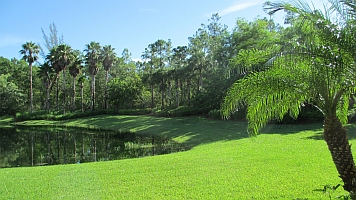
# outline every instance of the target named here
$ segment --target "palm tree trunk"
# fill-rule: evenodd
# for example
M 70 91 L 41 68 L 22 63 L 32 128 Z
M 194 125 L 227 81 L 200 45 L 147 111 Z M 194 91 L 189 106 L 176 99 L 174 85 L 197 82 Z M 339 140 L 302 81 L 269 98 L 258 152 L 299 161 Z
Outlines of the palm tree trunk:
M 72 109 L 75 110 L 76 108 L 75 100 L 76 94 L 76 83 L 75 85 L 76 81 L 76 77 L 73 77 L 73 89 L 72 104 Z
M 95 75 L 92 75 L 92 80 L 91 95 L 91 110 L 93 111 L 95 108 Z
M 104 109 L 108 109 L 108 90 L 107 92 L 108 88 L 107 86 L 108 84 L 108 70 L 106 70 L 105 85 L 104 101 Z
M 57 111 L 59 111 L 59 77 L 58 75 L 58 79 L 56 83 L 56 103 Z
M 33 90 L 32 86 L 33 88 L 32 77 L 32 63 L 29 63 L 30 71 L 30 113 L 32 113 L 33 109 Z
M 340 177 L 344 183 L 344 189 L 349 192 L 353 200 L 356 196 L 356 169 L 351 150 L 351 147 L 348 141 L 347 132 L 346 128 L 343 127 L 339 119 L 335 115 L 330 117 L 326 117 L 324 124 L 324 138 L 327 144 L 332 157 L 334 163 L 336 167 Z
M 84 84 L 82 81 L 81 86 L 81 110 L 83 113 L 84 109 Z
M 62 73 L 63 73 L 63 74 L 62 91 L 63 89 L 63 114 L 67 113 L 66 112 L 66 77 L 65 66 Z
M 47 110 L 49 113 L 50 109 L 50 94 L 53 88 L 54 83 L 57 81 L 59 77 L 59 73 L 57 73 L 53 81 L 50 81 L 48 85 L 46 91 L 47 89 L 47 95 L 46 100 Z M 57 94 L 57 101 L 58 99 L 58 93 Z M 56 85 L 58 86 L 58 84 Z M 58 88 L 57 89 L 58 92 Z M 58 104 L 58 101 L 57 102 Z
M 46 109 L 49 114 L 50 108 L 50 88 L 46 88 Z

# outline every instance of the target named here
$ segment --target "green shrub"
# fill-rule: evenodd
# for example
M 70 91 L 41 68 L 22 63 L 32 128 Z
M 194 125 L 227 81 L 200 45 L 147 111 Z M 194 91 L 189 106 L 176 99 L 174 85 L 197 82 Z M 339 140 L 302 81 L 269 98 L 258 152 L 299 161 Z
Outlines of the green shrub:
M 118 114 L 123 115 L 146 115 L 151 113 L 152 112 L 151 109 L 147 108 L 148 109 L 123 109 L 118 111 Z
M 163 110 L 157 109 L 158 110 L 153 110 L 153 114 L 156 116 L 163 117 L 176 117 L 191 116 L 202 115 L 203 113 L 203 112 L 200 108 L 185 106 L 180 106 L 177 108 L 167 108 Z
M 210 111 L 209 110 L 208 116 L 209 118 L 216 119 L 222 119 L 220 112 L 220 110 L 215 109 Z
M 284 116 L 283 120 L 276 122 L 279 123 L 285 124 L 302 123 L 311 123 L 322 122 L 324 119 L 324 117 L 322 113 L 315 107 L 311 105 L 308 104 L 302 107 L 299 116 L 298 115 L 297 119 L 294 119 L 288 114 Z
M 148 114 L 152 111 L 149 109 L 141 109 L 121 110 L 117 111 L 109 109 L 107 110 L 101 109 L 103 110 L 97 110 L 91 111 L 89 110 L 84 112 L 80 111 L 68 112 L 64 114 L 62 114 L 59 112 L 52 112 L 48 113 L 47 111 L 38 111 L 31 113 L 28 112 L 17 114 L 15 121 L 20 122 L 18 121 L 35 120 L 63 120 L 81 118 L 85 117 L 89 117 L 99 115 L 106 115 L 104 114 L 115 115 L 119 114 L 122 115 L 143 115 Z
M 15 121 L 35 120 L 40 120 L 45 119 L 50 120 L 54 119 L 54 116 L 56 116 L 57 112 L 48 113 L 47 111 L 37 111 L 30 113 L 31 112 L 18 113 L 16 116 Z

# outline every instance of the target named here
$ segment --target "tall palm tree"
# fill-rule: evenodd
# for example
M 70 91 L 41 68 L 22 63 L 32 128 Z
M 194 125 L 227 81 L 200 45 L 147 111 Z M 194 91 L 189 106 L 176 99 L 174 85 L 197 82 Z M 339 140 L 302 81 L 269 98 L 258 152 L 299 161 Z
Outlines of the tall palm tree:
M 60 69 L 61 69 L 63 77 L 62 87 L 63 97 L 63 113 L 67 112 L 66 111 L 66 71 L 67 65 L 68 67 L 71 62 L 71 57 L 74 57 L 70 54 L 72 53 L 72 48 L 68 45 L 64 44 L 60 44 L 57 48 L 58 54 L 59 55 L 58 60 L 58 64 Z
M 46 61 L 45 63 L 41 65 L 38 74 L 39 77 L 42 78 L 42 83 L 46 90 L 46 99 L 44 105 L 44 109 L 48 111 L 49 111 L 50 107 L 49 103 L 50 95 L 51 89 L 52 91 L 53 83 L 57 80 L 53 79 L 56 78 L 52 67 L 50 65 L 49 61 Z
M 111 45 L 107 45 L 102 48 L 102 50 L 101 54 L 103 61 L 103 66 L 106 73 L 105 78 L 105 87 L 104 108 L 107 109 L 108 107 L 108 90 L 107 86 L 108 82 L 108 75 L 109 71 L 112 67 L 115 61 L 116 63 L 117 59 L 117 54 L 114 52 L 115 48 L 112 48 Z
M 80 71 L 82 67 L 82 58 L 80 56 L 80 52 L 75 51 L 78 53 L 75 53 L 73 60 L 70 67 L 69 68 L 69 72 L 72 77 L 73 77 L 73 86 L 72 101 L 72 109 L 75 110 L 76 108 L 75 100 L 76 94 L 76 78 L 80 72 Z
M 18 52 L 23 55 L 23 58 L 22 59 L 29 63 L 30 73 L 30 111 L 32 114 L 33 108 L 33 89 L 32 78 L 33 80 L 32 71 L 32 65 L 36 60 L 37 62 L 38 58 L 37 54 L 39 53 L 40 49 L 40 47 L 31 41 L 32 42 L 26 42 L 26 43 L 22 45 L 22 49 Z
M 344 189 L 350 193 L 351 198 L 356 199 L 356 170 L 347 135 L 347 131 L 343 126 L 347 121 L 347 114 L 350 96 L 356 92 L 356 70 L 354 66 L 356 62 L 356 39 L 354 33 L 356 29 L 351 22 L 352 17 L 349 12 L 344 12 L 350 8 L 342 2 L 330 0 L 330 6 L 326 13 L 311 7 L 302 1 L 291 1 L 291 3 L 273 3 L 267 2 L 265 6 L 272 13 L 282 10 L 294 13 L 296 17 L 291 28 L 291 37 L 286 37 L 286 42 L 278 48 L 274 45 L 262 52 L 253 50 L 249 51 L 250 64 L 254 62 L 258 63 L 264 59 L 269 61 L 261 69 L 247 75 L 233 84 L 226 96 L 222 108 L 222 114 L 226 117 L 242 107 L 247 105 L 248 132 L 254 136 L 269 120 L 282 119 L 284 115 L 288 113 L 293 117 L 297 117 L 303 104 L 307 102 L 312 104 L 324 114 L 324 137 L 340 177 L 344 183 Z M 271 52 L 275 52 L 273 57 L 265 57 Z M 330 18 L 340 17 L 336 22 Z
M 86 80 L 87 77 L 85 75 L 81 75 L 78 79 L 78 83 L 80 84 L 81 92 L 81 111 L 84 112 L 84 84 Z
M 99 70 L 100 52 L 100 48 L 101 50 L 100 44 L 97 42 L 92 41 L 89 45 L 88 43 L 85 50 L 83 51 L 86 52 L 85 57 L 86 63 L 89 69 L 89 73 L 91 76 L 91 102 L 90 106 L 91 110 L 95 110 L 95 78 Z
M 81 111 L 84 112 L 84 82 L 86 81 L 86 77 L 85 75 L 81 75 L 78 79 L 78 83 L 80 84 L 81 92 Z
M 58 46 L 56 46 L 52 48 L 46 57 L 46 61 L 50 64 L 51 68 L 53 69 L 56 74 L 54 79 L 49 86 L 49 90 L 47 94 L 47 100 L 46 98 L 47 104 L 46 102 L 48 112 L 50 108 L 49 103 L 49 95 L 53 87 L 53 86 L 55 82 L 57 86 L 56 95 L 56 100 L 57 112 L 59 109 L 59 100 L 58 102 L 59 94 L 59 85 L 58 87 L 59 79 L 59 75 L 62 70 L 61 66 L 59 64 L 59 60 L 60 56 L 58 48 Z

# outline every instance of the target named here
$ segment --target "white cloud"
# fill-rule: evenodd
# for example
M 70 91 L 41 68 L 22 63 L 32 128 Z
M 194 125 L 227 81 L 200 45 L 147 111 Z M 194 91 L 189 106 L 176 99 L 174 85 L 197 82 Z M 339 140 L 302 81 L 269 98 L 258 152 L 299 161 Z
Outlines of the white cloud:
M 23 44 L 28 41 L 29 41 L 29 40 L 23 37 L 12 35 L 0 35 L 0 48 L 3 47 L 8 46 L 19 45 Z
M 257 1 L 242 2 L 244 3 L 239 2 L 227 8 L 226 8 L 219 12 L 219 15 L 222 16 L 226 15 L 239 11 L 246 9 L 250 7 L 258 5 L 263 3 L 265 1 L 255 0 Z

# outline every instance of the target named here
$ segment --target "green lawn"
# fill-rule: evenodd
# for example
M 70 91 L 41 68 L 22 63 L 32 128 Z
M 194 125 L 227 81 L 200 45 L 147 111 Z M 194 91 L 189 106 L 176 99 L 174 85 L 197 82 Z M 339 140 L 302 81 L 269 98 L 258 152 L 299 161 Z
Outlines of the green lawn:
M 22 123 L 25 124 L 59 124 L 71 126 L 106 128 L 165 135 L 193 147 L 190 151 L 166 155 L 116 161 L 68 165 L 24 168 L 0 169 L 0 199 L 329 199 L 329 195 L 322 193 L 323 186 L 329 184 L 335 185 L 341 183 L 326 145 L 321 136 L 322 130 L 322 124 L 294 125 L 268 125 L 257 138 L 247 138 L 246 122 L 241 122 L 210 120 L 198 117 L 178 118 L 159 118 L 144 116 L 99 116 L 61 122 L 35 121 Z M 351 143 L 356 144 L 354 133 L 356 129 L 353 125 L 349 125 Z M 331 194 L 333 198 L 347 193 L 340 188 L 335 192 Z

